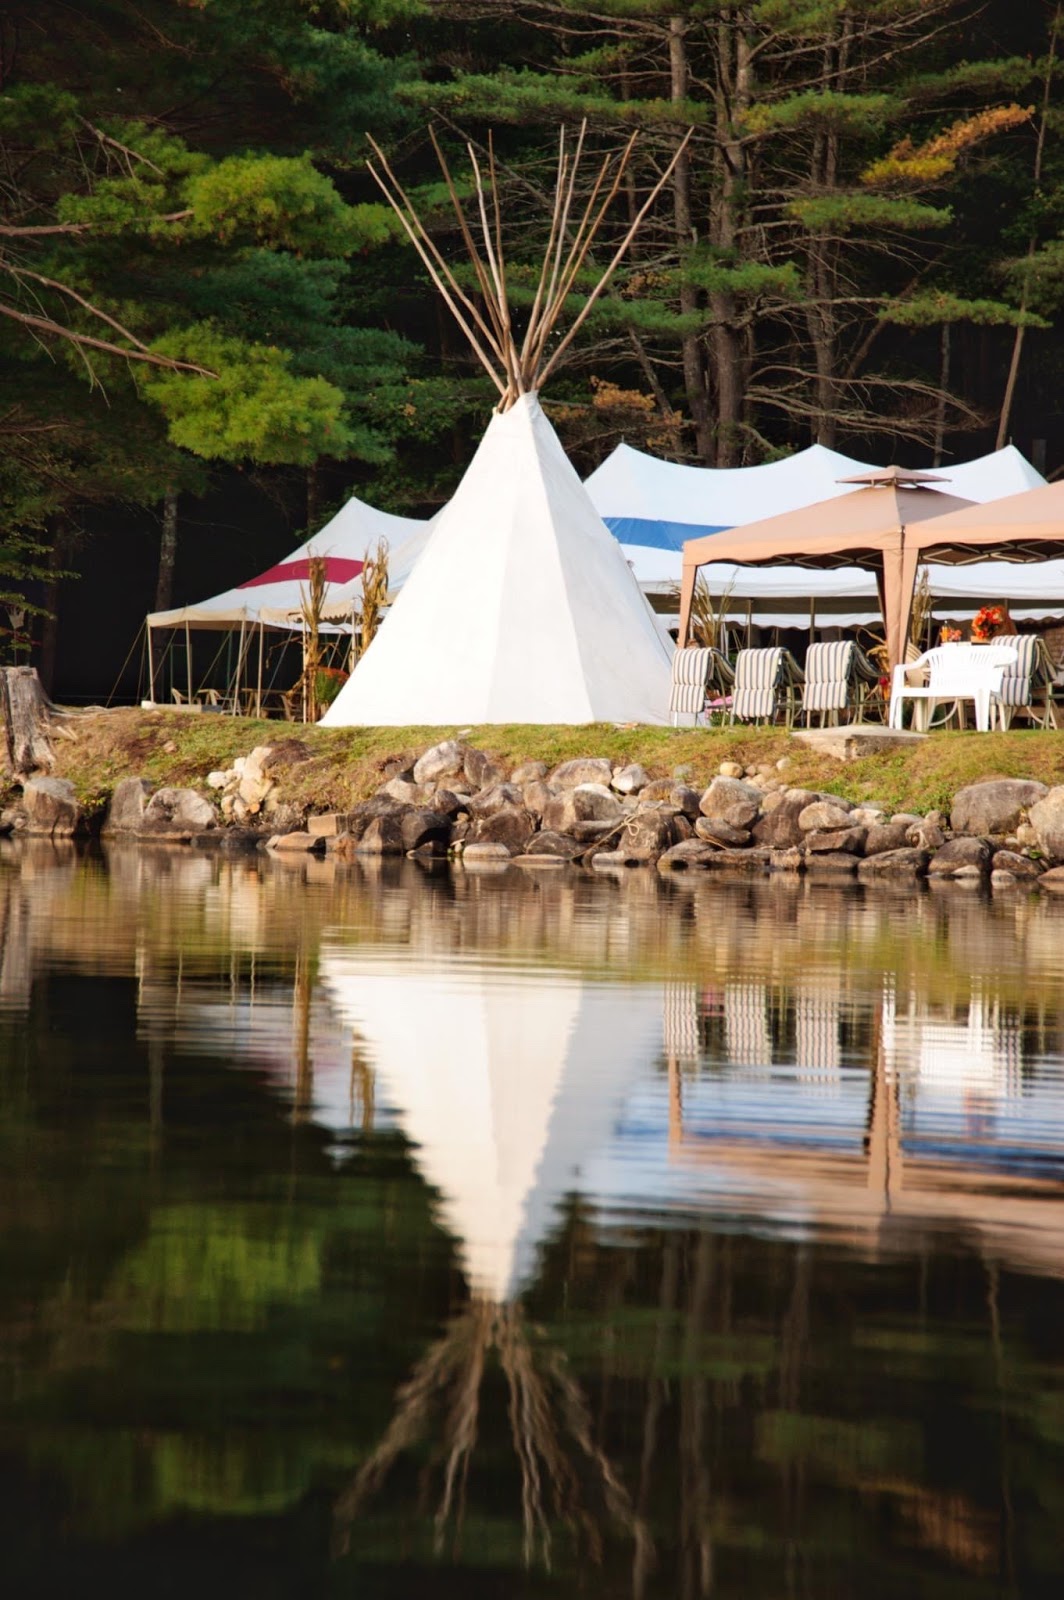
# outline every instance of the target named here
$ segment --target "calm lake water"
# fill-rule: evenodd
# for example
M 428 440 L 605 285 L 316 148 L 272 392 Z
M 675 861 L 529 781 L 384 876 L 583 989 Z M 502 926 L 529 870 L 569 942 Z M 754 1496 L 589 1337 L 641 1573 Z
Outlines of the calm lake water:
M 615 879 L 220 859 L 164 849 L 90 854 L 0 846 L 0 1567 L 6 1596 L 209 1597 L 712 1597 L 739 1600 L 1060 1595 L 1064 1560 L 1064 905 L 954 891 L 898 896 L 777 881 L 737 885 L 635 872 Z

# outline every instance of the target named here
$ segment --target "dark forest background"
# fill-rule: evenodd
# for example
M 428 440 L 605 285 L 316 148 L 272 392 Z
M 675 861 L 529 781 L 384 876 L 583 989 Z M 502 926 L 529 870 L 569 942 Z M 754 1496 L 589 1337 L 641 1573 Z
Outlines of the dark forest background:
M 676 460 L 722 466 L 758 463 L 817 441 L 875 461 L 944 467 L 1012 441 L 1050 476 L 1064 469 L 1060 318 L 1064 297 L 1064 18 L 1053 0 L 591 0 L 0 0 L 0 626 L 6 659 L 32 657 L 57 694 L 105 696 L 147 611 L 215 592 L 275 560 L 355 492 L 388 511 L 429 515 L 454 489 L 494 399 L 366 170 L 367 132 L 380 142 L 448 260 L 463 256 L 428 134 L 433 126 L 464 185 L 467 140 L 481 156 L 491 134 L 500 175 L 513 302 L 529 303 L 550 218 L 559 125 L 586 122 L 589 151 L 615 149 L 639 129 L 636 160 L 610 215 L 618 239 L 689 126 L 695 135 L 612 286 L 543 399 L 577 467 L 586 474 L 621 440 Z M 573 291 L 576 309 L 605 251 Z

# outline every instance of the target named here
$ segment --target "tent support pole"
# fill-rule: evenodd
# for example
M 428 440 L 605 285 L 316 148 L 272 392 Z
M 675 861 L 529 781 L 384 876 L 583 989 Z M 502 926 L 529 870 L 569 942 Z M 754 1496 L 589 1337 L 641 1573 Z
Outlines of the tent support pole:
M 186 617 L 185 627 L 188 705 L 192 706 L 194 697 L 191 648 L 190 625 Z
M 680 615 L 677 642 L 677 649 L 684 649 L 689 641 L 690 633 L 690 621 L 694 595 L 698 576 L 698 566 L 690 563 L 685 558 L 682 570 L 680 605 Z
M 748 599 L 747 604 L 746 629 L 746 648 L 752 648 L 752 600 Z
M 153 645 L 153 633 L 150 623 L 146 623 L 148 671 L 149 675 L 148 696 L 149 700 L 154 706 L 155 700 L 155 671 Z
M 246 618 L 242 616 L 238 644 L 238 650 L 232 685 L 232 712 L 234 716 L 240 714 L 241 704 L 241 681 L 245 652 Z
M 258 653 L 256 703 L 256 715 L 258 719 L 262 717 L 263 671 L 264 651 L 264 624 L 260 618 Z

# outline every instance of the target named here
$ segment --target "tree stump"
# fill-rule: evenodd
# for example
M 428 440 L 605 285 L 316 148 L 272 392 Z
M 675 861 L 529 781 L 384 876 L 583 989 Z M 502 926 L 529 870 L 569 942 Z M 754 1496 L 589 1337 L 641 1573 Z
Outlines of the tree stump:
M 52 706 L 42 687 L 35 667 L 0 668 L 0 714 L 3 720 L 6 745 L 6 763 L 11 774 L 17 778 L 27 777 L 35 773 L 53 771 L 56 762 L 49 740 Z

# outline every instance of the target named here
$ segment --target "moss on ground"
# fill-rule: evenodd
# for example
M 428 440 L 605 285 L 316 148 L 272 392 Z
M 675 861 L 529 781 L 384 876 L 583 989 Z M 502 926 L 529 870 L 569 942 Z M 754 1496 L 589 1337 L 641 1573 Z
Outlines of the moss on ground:
M 297 738 L 306 744 L 310 756 L 285 770 L 282 789 L 288 802 L 308 810 L 344 810 L 376 790 L 395 763 L 403 764 L 440 739 L 461 731 L 468 742 L 510 766 L 535 758 L 552 765 L 575 756 L 592 755 L 642 763 L 652 777 L 681 775 L 697 787 L 710 780 L 724 759 L 750 766 L 789 757 L 788 782 L 863 801 L 874 800 L 891 810 L 948 809 L 953 794 L 967 783 L 990 777 L 1031 777 L 1051 785 L 1064 782 L 1064 735 L 1035 729 L 992 734 L 941 732 L 919 745 L 845 764 L 813 750 L 776 728 L 681 729 L 640 727 L 491 725 L 464 730 L 416 727 L 335 729 L 167 710 L 124 709 L 83 715 L 67 725 L 72 737 L 56 739 L 57 775 L 72 779 L 82 803 L 98 811 L 122 777 L 143 776 L 157 786 L 168 784 L 204 788 L 207 774 L 259 745 Z

